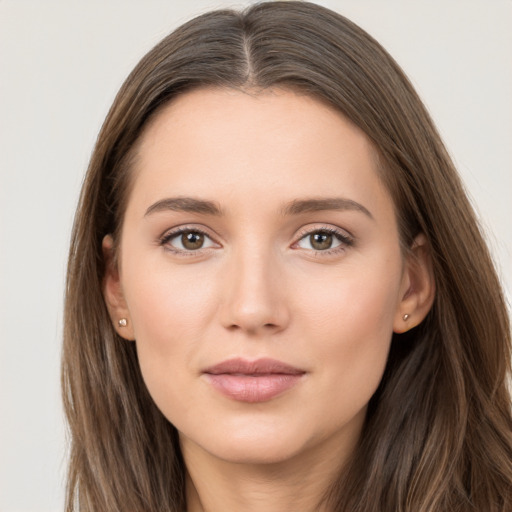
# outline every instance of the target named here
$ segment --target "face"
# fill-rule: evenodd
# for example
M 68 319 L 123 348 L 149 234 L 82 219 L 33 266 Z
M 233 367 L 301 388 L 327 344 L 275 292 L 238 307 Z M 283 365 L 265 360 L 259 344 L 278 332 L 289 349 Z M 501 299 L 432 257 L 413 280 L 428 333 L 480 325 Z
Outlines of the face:
M 402 300 L 408 286 L 392 201 L 378 175 L 374 152 L 366 136 L 336 111 L 314 99 L 280 89 L 256 95 L 224 89 L 206 89 L 187 93 L 162 110 L 146 129 L 141 139 L 121 236 L 118 270 L 107 275 L 106 294 L 115 324 L 120 316 L 128 317 L 128 326 L 117 328 L 122 336 L 135 341 L 144 380 L 158 408 L 177 427 L 184 450 L 197 450 L 227 462 L 277 462 L 313 452 L 348 453 L 359 436 L 368 402 L 382 378 L 392 335 L 404 315 Z

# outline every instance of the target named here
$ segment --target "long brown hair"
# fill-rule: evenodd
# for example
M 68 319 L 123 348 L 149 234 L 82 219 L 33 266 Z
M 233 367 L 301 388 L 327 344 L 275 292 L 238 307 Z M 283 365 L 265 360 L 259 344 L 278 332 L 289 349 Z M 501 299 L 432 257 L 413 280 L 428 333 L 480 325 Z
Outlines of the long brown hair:
M 131 511 L 161 512 L 185 510 L 184 470 L 175 429 L 156 408 L 141 378 L 135 346 L 117 336 L 102 297 L 104 267 L 101 246 L 104 235 L 118 232 L 128 194 L 130 162 L 135 146 L 148 119 L 165 103 L 193 88 L 208 86 L 263 89 L 275 86 L 288 87 L 328 102 L 364 131 L 378 150 L 382 176 L 394 200 L 404 251 L 420 231 L 425 234 L 430 245 L 437 292 L 434 306 L 423 323 L 406 334 L 394 335 L 383 381 L 370 403 L 361 441 L 337 481 L 328 488 L 326 497 L 333 511 L 370 512 L 503 512 L 512 510 L 512 426 L 510 398 L 506 387 L 511 358 L 510 327 L 503 296 L 489 253 L 459 178 L 428 113 L 398 65 L 374 39 L 344 17 L 311 3 L 288 1 L 257 4 L 242 12 L 223 10 L 201 15 L 174 31 L 145 56 L 123 84 L 101 130 L 83 186 L 72 235 L 67 282 L 62 377 L 64 400 L 71 436 L 66 510 L 122 512 Z

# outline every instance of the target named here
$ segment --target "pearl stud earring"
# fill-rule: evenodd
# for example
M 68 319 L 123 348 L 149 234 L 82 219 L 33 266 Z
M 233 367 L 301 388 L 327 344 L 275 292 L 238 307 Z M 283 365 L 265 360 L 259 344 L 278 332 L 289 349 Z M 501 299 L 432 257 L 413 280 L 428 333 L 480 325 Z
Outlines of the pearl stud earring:
M 410 315 L 408 314 L 404 314 L 403 316 L 403 320 L 406 321 L 407 321 Z
M 119 318 L 118 325 L 121 327 L 126 327 L 127 325 L 127 319 L 125 318 L 121 318 L 120 320 Z

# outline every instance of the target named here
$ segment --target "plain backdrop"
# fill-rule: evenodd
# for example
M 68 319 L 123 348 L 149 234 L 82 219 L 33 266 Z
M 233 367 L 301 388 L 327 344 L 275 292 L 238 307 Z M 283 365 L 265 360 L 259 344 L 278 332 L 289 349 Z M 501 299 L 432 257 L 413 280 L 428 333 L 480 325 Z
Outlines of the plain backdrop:
M 63 509 L 65 462 L 65 428 L 60 405 L 59 364 L 62 323 L 63 286 L 67 248 L 74 209 L 83 176 L 98 130 L 120 84 L 142 55 L 177 25 L 210 8 L 248 4 L 206 0 L 72 1 L 0 0 L 0 469 L 0 512 L 57 511 Z M 335 0 L 318 2 L 348 16 L 376 37 L 403 66 L 430 110 L 461 173 L 485 228 L 509 297 L 512 283 L 512 0 L 385 0 Z

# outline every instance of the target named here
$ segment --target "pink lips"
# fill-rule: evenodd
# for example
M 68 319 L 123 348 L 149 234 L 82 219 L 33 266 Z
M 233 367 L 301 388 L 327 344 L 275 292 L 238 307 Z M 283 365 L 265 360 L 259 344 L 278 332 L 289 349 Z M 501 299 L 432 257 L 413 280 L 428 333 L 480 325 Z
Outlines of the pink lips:
M 203 372 L 213 387 L 226 396 L 238 401 L 255 403 L 267 401 L 279 395 L 297 384 L 305 372 L 301 370 L 276 360 L 265 358 L 252 361 L 237 358 L 228 360 L 207 369 Z

